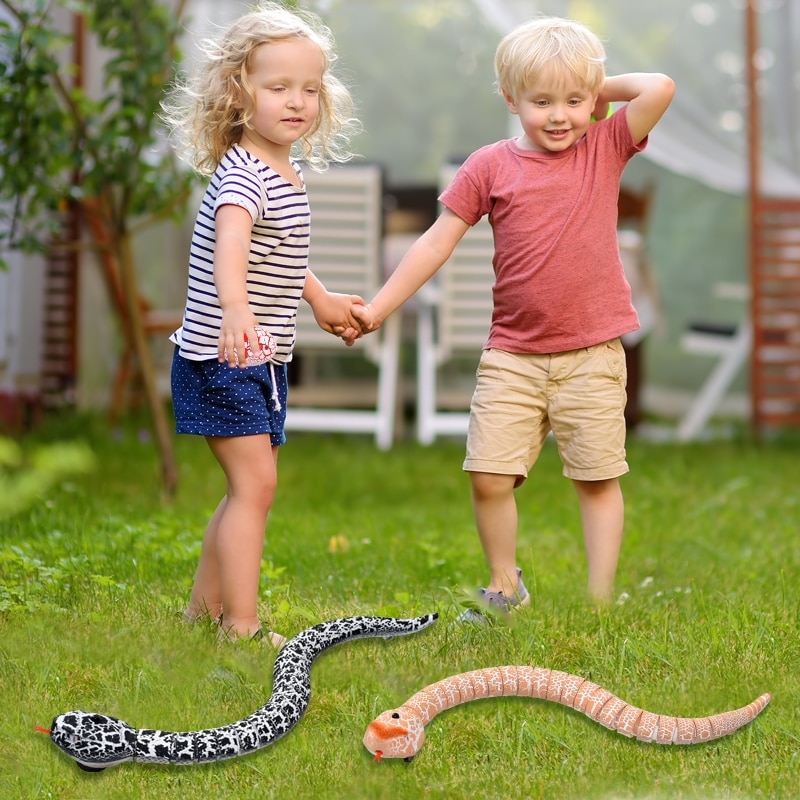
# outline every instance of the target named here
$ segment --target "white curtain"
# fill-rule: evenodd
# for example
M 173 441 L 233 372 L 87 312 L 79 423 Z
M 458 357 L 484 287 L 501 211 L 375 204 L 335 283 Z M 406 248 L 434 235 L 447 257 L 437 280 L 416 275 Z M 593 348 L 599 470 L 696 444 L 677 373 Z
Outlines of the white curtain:
M 630 71 L 662 71 L 676 80 L 676 97 L 667 113 L 655 130 L 644 156 L 677 174 L 689 176 L 712 188 L 736 195 L 748 191 L 747 140 L 748 95 L 746 85 L 746 0 L 669 0 L 538 0 L 472 0 L 489 23 L 501 34 L 525 19 L 540 14 L 571 17 L 587 24 L 606 41 L 608 74 Z M 800 197 L 800 0 L 749 0 L 755 4 L 759 47 L 754 58 L 759 77 L 762 193 L 777 197 Z

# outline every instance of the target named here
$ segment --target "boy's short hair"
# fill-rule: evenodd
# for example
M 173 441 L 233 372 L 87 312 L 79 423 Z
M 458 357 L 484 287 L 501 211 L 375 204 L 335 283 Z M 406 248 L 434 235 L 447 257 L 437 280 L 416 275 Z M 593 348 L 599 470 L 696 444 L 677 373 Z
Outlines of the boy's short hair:
M 605 79 L 604 63 L 606 56 L 604 48 L 599 38 L 585 26 L 572 20 L 552 17 L 539 17 L 522 24 L 502 39 L 498 46 L 495 57 L 495 72 L 499 91 L 516 100 L 524 89 L 537 83 L 543 75 L 547 75 L 554 69 L 567 72 L 593 93 L 599 91 Z

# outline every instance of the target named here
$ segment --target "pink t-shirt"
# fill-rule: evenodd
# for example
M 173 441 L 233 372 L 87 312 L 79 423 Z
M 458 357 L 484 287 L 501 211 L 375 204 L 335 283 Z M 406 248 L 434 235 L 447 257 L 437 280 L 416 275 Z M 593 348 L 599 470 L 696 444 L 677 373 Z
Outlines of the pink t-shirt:
M 493 232 L 495 250 L 492 323 L 486 346 L 511 352 L 543 354 L 567 351 L 602 343 L 640 327 L 619 254 L 616 235 L 618 190 L 621 173 L 630 158 L 646 146 L 647 138 L 637 145 L 632 141 L 624 107 L 609 118 L 591 125 L 583 138 L 566 151 L 556 153 L 522 150 L 512 138 L 478 149 L 465 162 L 439 200 L 470 225 L 488 213 Z

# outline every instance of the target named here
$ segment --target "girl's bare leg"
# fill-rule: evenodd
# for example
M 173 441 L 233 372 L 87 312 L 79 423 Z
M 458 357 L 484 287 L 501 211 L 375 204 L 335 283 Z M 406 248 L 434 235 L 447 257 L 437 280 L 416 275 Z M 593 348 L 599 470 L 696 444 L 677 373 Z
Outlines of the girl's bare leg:
M 227 492 L 214 513 L 205 532 L 200 559 L 186 615 L 208 612 L 214 618 L 224 611 L 224 629 L 232 638 L 251 636 L 260 629 L 257 608 L 258 587 L 264 534 L 268 513 L 274 498 L 277 480 L 277 448 L 271 446 L 268 434 L 237 437 L 207 437 L 209 446 L 226 475 Z
M 613 600 L 614 585 L 623 534 L 624 514 L 624 502 L 618 478 L 599 481 L 587 481 L 573 480 L 579 502 L 588 570 L 588 593 L 593 600 L 603 603 Z
M 490 582 L 486 587 L 486 591 L 501 592 L 507 597 L 513 597 L 517 589 L 516 552 L 518 516 L 513 491 L 518 482 L 517 476 L 475 472 L 470 472 L 470 477 L 473 511 L 478 533 L 490 573 Z
M 204 534 L 200 556 L 188 605 L 184 615 L 187 620 L 195 620 L 206 614 L 213 620 L 217 620 L 222 612 L 222 602 L 219 584 L 219 578 L 216 554 L 216 539 L 219 522 L 224 512 L 227 501 L 227 494 L 220 502 L 208 523 Z

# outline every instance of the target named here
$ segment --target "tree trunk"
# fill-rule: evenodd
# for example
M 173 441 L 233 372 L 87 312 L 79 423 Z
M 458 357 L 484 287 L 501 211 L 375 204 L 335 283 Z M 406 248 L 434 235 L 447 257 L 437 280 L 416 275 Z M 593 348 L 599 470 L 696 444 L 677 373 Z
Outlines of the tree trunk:
M 139 291 L 129 233 L 119 234 L 115 241 L 122 285 L 125 296 L 131 337 L 153 423 L 155 439 L 160 459 L 162 489 L 169 498 L 175 494 L 178 478 L 171 435 L 164 406 L 159 396 L 151 354 L 143 326 Z

